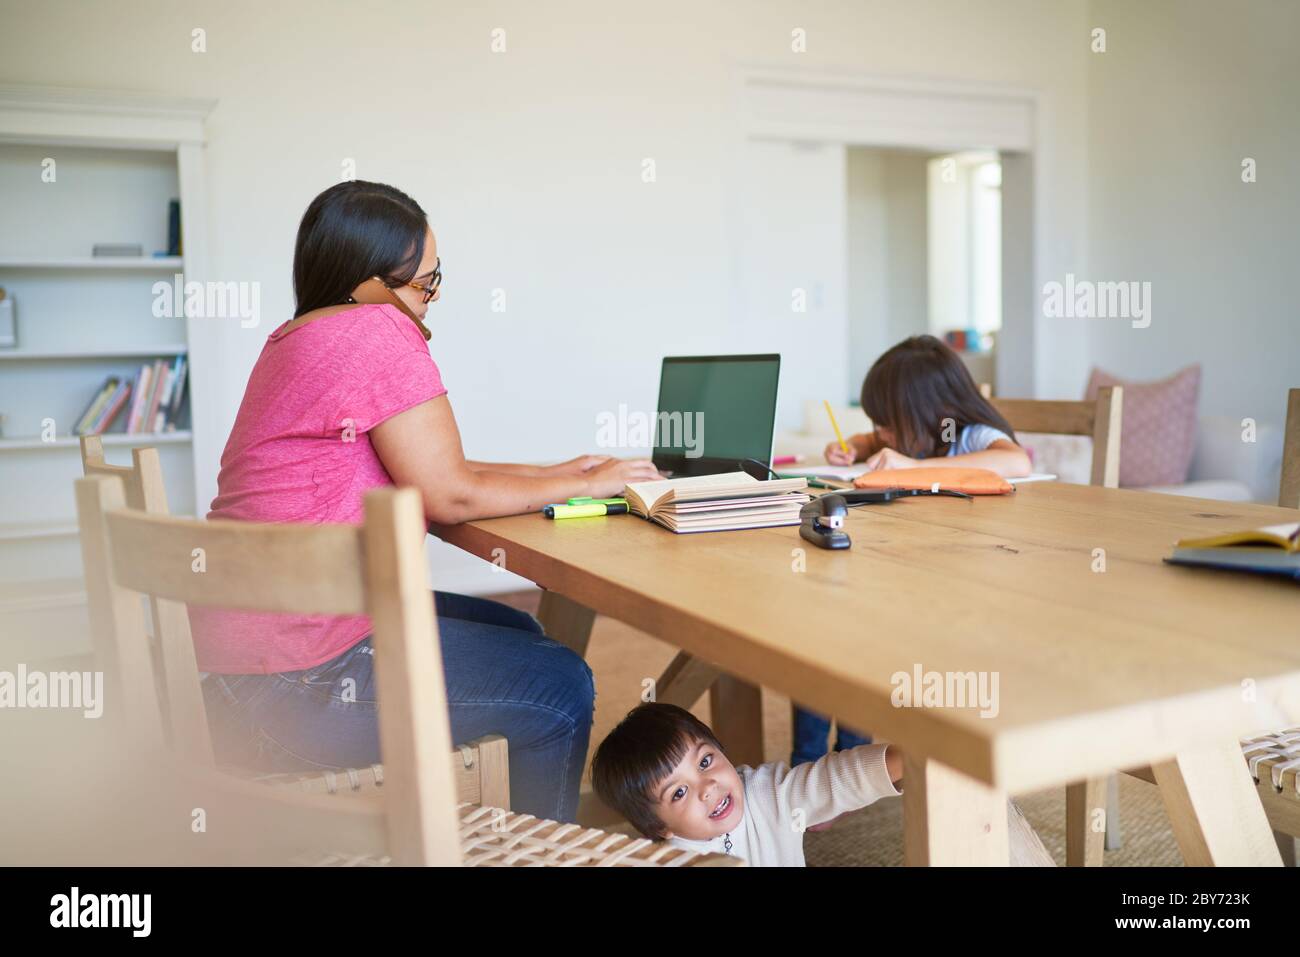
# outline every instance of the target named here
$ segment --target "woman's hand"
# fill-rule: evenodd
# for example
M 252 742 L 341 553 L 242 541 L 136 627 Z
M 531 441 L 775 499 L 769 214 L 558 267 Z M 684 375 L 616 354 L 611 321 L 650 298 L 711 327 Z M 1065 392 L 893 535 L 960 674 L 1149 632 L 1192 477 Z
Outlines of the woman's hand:
M 663 477 L 648 459 L 623 460 L 611 458 L 585 472 L 589 487 L 588 495 L 595 498 L 618 497 L 628 483 L 659 480 Z
M 844 452 L 837 440 L 827 444 L 824 454 L 827 462 L 832 465 L 839 466 L 848 466 L 853 464 L 855 459 L 854 445 L 850 444 L 848 452 Z
M 887 447 L 878 451 L 868 458 L 865 463 L 868 472 L 877 470 L 911 468 L 918 466 L 920 462 L 901 453 L 892 448 Z
M 569 460 L 546 467 L 543 471 L 553 476 L 573 476 L 584 475 L 593 469 L 611 460 L 612 456 L 592 454 L 579 456 Z

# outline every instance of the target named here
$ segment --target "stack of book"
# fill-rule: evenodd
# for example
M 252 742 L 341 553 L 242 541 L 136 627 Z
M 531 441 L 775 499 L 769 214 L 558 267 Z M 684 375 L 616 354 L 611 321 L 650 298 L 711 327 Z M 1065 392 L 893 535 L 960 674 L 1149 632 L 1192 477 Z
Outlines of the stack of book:
M 181 415 L 187 376 L 187 361 L 185 356 L 178 356 L 172 361 L 161 359 L 143 365 L 133 381 L 110 375 L 86 408 L 72 431 L 78 435 L 101 435 L 112 426 L 123 410 L 127 409 L 124 432 L 131 434 L 156 433 L 175 430 Z
M 720 474 L 631 484 L 623 492 L 631 513 L 662 525 L 676 533 L 686 533 L 796 525 L 800 523 L 800 510 L 811 498 L 806 492 L 807 482 L 802 478 L 760 481 L 744 472 Z

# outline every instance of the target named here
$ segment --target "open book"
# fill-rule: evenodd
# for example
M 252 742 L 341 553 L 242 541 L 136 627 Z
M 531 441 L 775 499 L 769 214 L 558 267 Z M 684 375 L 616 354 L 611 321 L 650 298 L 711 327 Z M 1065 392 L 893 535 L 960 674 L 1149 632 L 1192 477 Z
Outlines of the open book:
M 623 492 L 631 513 L 658 523 L 677 533 L 682 533 L 768 527 L 800 524 L 800 508 L 811 499 L 805 492 L 808 483 L 802 478 L 760 481 L 744 472 L 736 472 L 629 484 Z
M 1300 579 L 1300 522 L 1296 522 L 1196 539 L 1178 541 L 1168 562 L 1176 564 L 1200 565 L 1270 574 L 1278 574 Z

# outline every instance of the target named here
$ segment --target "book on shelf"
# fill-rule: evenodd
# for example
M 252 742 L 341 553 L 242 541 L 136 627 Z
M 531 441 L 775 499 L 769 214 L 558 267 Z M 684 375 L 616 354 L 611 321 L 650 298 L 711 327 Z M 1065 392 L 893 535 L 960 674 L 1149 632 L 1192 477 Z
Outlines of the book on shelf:
M 623 492 L 631 513 L 659 524 L 678 534 L 795 525 L 800 523 L 800 510 L 810 499 L 805 478 L 796 478 L 761 481 L 743 471 L 629 484 Z
M 187 360 L 185 356 L 176 356 L 174 360 L 160 359 L 143 365 L 133 379 L 110 375 L 92 398 L 72 430 L 75 435 L 104 434 L 125 411 L 123 432 L 127 434 L 153 434 L 176 430 L 182 413 L 187 381 Z
M 93 396 L 74 426 L 73 433 L 79 435 L 88 434 L 91 425 L 95 422 L 110 400 L 120 384 L 121 380 L 115 376 L 109 376 Z
M 1166 561 L 1172 564 L 1192 565 L 1284 576 L 1300 580 L 1300 522 L 1296 522 L 1177 542 L 1172 555 Z
M 110 427 L 124 406 L 132 390 L 132 383 L 128 380 L 123 380 L 118 386 L 101 413 L 89 427 L 88 434 L 101 435 Z

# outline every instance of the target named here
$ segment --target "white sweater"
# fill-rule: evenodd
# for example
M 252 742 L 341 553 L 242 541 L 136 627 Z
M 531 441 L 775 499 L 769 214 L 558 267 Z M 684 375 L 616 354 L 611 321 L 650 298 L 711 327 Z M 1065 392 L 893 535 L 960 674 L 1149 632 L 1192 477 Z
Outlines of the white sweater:
M 783 762 L 737 768 L 745 791 L 742 818 L 728 835 L 705 841 L 671 838 L 670 844 L 695 851 L 727 853 L 743 859 L 750 866 L 805 866 L 803 847 L 804 828 L 830 821 L 841 814 L 868 806 L 881 798 L 901 794 L 892 783 L 885 762 L 886 745 L 878 743 L 830 753 L 814 762 L 801 764 L 792 769 Z M 730 838 L 731 848 L 726 850 L 726 839 Z

